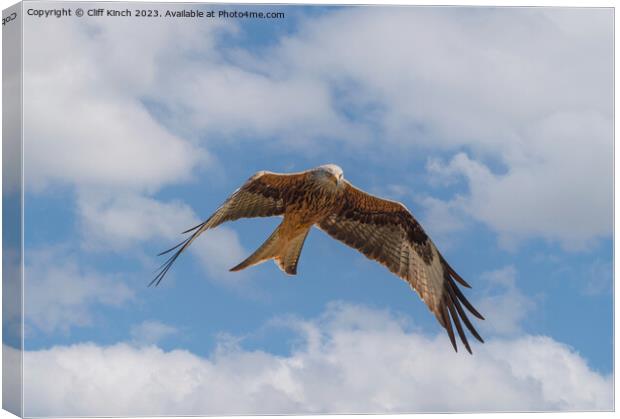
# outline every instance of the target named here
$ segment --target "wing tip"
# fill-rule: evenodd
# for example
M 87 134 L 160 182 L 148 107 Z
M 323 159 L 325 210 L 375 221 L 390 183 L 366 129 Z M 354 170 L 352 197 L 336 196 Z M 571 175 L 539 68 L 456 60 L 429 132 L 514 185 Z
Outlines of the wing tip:
M 462 293 L 456 284 L 453 278 L 453 270 L 445 263 L 446 269 L 444 276 L 445 281 L 444 288 L 444 295 L 441 300 L 442 310 L 445 314 L 443 316 L 448 317 L 444 321 L 445 325 L 442 324 L 449 334 L 451 341 L 454 339 L 454 331 L 449 323 L 451 319 L 454 323 L 460 338 L 466 349 L 469 353 L 473 355 L 471 347 L 462 327 L 460 320 L 461 319 L 473 337 L 477 339 L 479 342 L 484 343 L 484 339 L 480 335 L 469 319 L 466 312 L 461 305 L 461 301 L 473 315 L 484 321 L 484 318 L 473 306 Z
M 176 249 L 179 249 L 167 259 L 156 269 L 157 275 L 149 282 L 148 287 L 157 287 L 161 282 L 165 276 L 172 266 L 175 261 L 179 256 L 197 235 L 195 232 L 193 235 L 171 248 L 165 251 L 158 254 L 158 257 L 169 253 Z

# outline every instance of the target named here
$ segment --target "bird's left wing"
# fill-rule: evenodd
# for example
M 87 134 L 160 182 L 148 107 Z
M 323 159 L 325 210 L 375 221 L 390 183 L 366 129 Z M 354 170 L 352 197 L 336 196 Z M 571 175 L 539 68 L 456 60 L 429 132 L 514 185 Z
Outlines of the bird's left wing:
M 245 218 L 274 216 L 283 214 L 288 204 L 299 197 L 306 182 L 307 172 L 283 174 L 261 171 L 251 177 L 226 200 L 208 219 L 183 233 L 193 232 L 187 239 L 160 254 L 161 255 L 175 251 L 159 268 L 157 274 L 149 285 L 158 285 L 178 257 L 200 234 L 225 222 Z
M 422 227 L 404 205 L 397 202 L 378 198 L 363 191 L 346 182 L 343 204 L 338 212 L 328 217 L 320 223 L 319 227 L 333 237 L 358 250 L 369 258 L 379 262 L 408 283 L 419 295 L 446 330 L 455 349 L 457 348 L 451 321 L 455 326 L 462 342 L 471 354 L 471 350 L 461 324 L 461 320 L 478 340 L 483 341 L 467 316 L 463 305 L 478 318 L 483 318 L 461 292 L 456 282 L 466 287 L 470 287 L 448 264 L 424 231 Z

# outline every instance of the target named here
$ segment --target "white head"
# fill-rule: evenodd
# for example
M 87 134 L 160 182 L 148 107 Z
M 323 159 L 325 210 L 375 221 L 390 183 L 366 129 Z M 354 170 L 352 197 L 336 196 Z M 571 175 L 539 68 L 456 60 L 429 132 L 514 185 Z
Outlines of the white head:
M 329 183 L 339 187 L 342 185 L 343 176 L 343 172 L 341 168 L 334 164 L 328 164 L 317 167 L 314 172 L 317 176 L 319 180 L 328 181 Z

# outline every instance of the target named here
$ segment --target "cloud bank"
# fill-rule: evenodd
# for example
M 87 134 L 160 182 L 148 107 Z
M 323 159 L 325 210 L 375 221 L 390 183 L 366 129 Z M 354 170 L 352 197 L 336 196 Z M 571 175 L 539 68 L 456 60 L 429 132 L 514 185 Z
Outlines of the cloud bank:
M 612 15 L 605 9 L 443 9 L 423 8 L 376 9 L 358 8 L 331 14 L 319 20 L 309 19 L 298 35 L 284 39 L 273 55 L 281 68 L 319 80 L 332 87 L 334 98 L 346 97 L 346 111 L 362 115 L 355 123 L 378 134 L 373 137 L 378 148 L 407 147 L 432 155 L 442 152 L 454 155 L 443 170 L 464 179 L 467 191 L 456 195 L 447 203 L 497 232 L 504 243 L 535 237 L 554 241 L 571 250 L 587 248 L 597 238 L 610 236 L 612 223 L 612 170 L 613 112 Z M 350 86 L 343 95 L 335 86 Z M 340 112 L 335 98 L 331 103 L 335 112 Z M 360 142 L 362 147 L 372 147 L 372 143 Z
M 153 192 L 166 185 L 189 181 L 196 170 L 214 165 L 217 159 L 206 149 L 214 142 L 262 142 L 268 147 L 285 141 L 307 155 L 340 143 L 369 155 L 403 147 L 434 156 L 451 156 L 429 174 L 454 176 L 464 180 L 467 190 L 445 201 L 443 208 L 453 208 L 449 221 L 458 226 L 454 211 L 482 222 L 498 234 L 504 245 L 532 237 L 556 241 L 569 250 L 585 249 L 599 238 L 610 236 L 612 217 L 612 14 L 606 9 L 528 9 L 348 8 L 300 20 L 297 30 L 254 53 L 237 46 L 223 48 L 222 33 L 234 39 L 244 28 L 235 24 L 193 25 L 153 22 L 133 28 L 134 21 L 114 20 L 114 24 L 60 25 L 51 21 L 27 31 L 31 54 L 26 57 L 25 112 L 37 120 L 26 124 L 26 183 L 35 190 L 55 182 L 72 184 L 80 188 L 96 186 Z
M 110 346 L 85 343 L 26 352 L 24 357 L 26 414 L 34 416 L 201 414 L 205 415 L 244 414 L 407 412 L 607 410 L 613 409 L 613 378 L 593 371 L 582 357 L 572 349 L 548 337 L 527 335 L 513 338 L 493 338 L 485 344 L 474 346 L 474 355 L 453 352 L 443 333 L 431 338 L 416 332 L 407 321 L 388 312 L 334 302 L 319 318 L 288 320 L 288 326 L 297 331 L 297 338 L 291 345 L 289 355 L 247 350 L 238 345 L 223 342 L 208 358 L 182 350 L 165 351 L 157 347 L 120 343 Z

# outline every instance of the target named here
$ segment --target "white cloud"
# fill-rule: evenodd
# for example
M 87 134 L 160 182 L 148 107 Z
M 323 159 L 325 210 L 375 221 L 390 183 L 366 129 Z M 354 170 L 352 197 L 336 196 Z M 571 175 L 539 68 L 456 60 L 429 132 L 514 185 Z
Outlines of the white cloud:
M 89 325 L 93 320 L 93 307 L 102 305 L 118 307 L 133 298 L 133 292 L 117 275 L 102 274 L 86 268 L 71 256 L 57 249 L 30 251 L 25 262 L 24 283 L 24 307 L 26 330 L 33 327 L 40 331 L 50 333 L 56 331 L 67 332 L 71 327 Z
M 481 275 L 481 279 L 485 280 L 488 285 L 484 292 L 484 296 L 475 304 L 484 315 L 486 320 L 481 325 L 481 329 L 486 332 L 498 335 L 515 335 L 523 332 L 521 325 L 522 320 L 526 318 L 535 309 L 536 305 L 534 300 L 521 292 L 516 285 L 517 270 L 513 266 L 508 266 L 494 271 L 487 272 Z
M 612 225 L 612 194 L 611 157 L 608 140 L 611 136 L 611 125 L 597 115 L 557 114 L 548 118 L 535 128 L 532 137 L 536 140 L 526 151 L 530 156 L 520 155 L 508 161 L 510 168 L 505 174 L 495 174 L 484 164 L 463 153 L 459 153 L 446 165 L 434 164 L 431 170 L 442 177 L 461 175 L 468 181 L 469 195 L 456 197 L 449 204 L 498 231 L 502 239 L 508 244 L 533 236 L 558 241 L 567 249 L 573 250 L 587 248 L 595 239 L 610 236 Z
M 355 8 L 329 14 L 321 19 L 308 19 L 299 34 L 285 39 L 269 59 L 278 63 L 277 69 L 320 80 L 330 85 L 349 85 L 355 94 L 350 95 L 347 110 L 370 118 L 379 146 L 409 144 L 424 152 L 470 149 L 466 159 L 459 155 L 454 169 L 466 178 L 470 192 L 447 205 L 459 204 L 461 209 L 498 232 L 503 244 L 515 243 L 524 238 L 541 237 L 559 242 L 568 249 L 582 249 L 599 237 L 609 237 L 611 232 L 612 162 L 612 71 L 613 19 L 609 10 L 579 9 L 488 9 L 482 10 L 421 8 L 399 9 Z M 497 175 L 483 162 L 489 159 L 506 171 Z
M 425 208 L 424 217 L 424 225 L 426 230 L 441 235 L 446 235 L 465 229 L 465 223 L 452 202 L 447 202 L 428 196 L 422 196 L 415 199 Z
M 238 29 L 234 22 L 218 19 L 205 26 L 198 20 L 181 22 L 168 19 L 147 19 L 140 21 L 117 19 L 113 20 L 59 22 L 48 20 L 27 27 L 25 43 L 29 45 L 24 58 L 25 77 L 24 92 L 25 113 L 26 177 L 28 186 L 37 191 L 58 182 L 81 186 L 126 188 L 153 191 L 164 185 L 188 180 L 196 167 L 211 167 L 215 158 L 203 147 L 214 141 L 231 141 L 233 136 L 248 134 L 262 138 L 278 137 L 293 143 L 303 143 L 320 136 L 363 136 L 344 119 L 332 111 L 330 87 L 318 80 L 263 73 L 234 64 L 219 41 L 222 34 L 234 36 Z
M 294 324 L 301 332 L 300 339 L 289 355 L 280 356 L 260 351 L 249 351 L 233 345 L 220 346 L 208 359 L 183 350 L 164 351 L 154 346 L 135 347 L 124 343 L 103 347 L 88 343 L 25 352 L 25 414 L 32 416 L 113 415 L 205 415 L 244 414 L 400 412 L 547 410 L 609 410 L 613 408 L 613 378 L 593 371 L 581 356 L 565 345 L 543 336 L 494 339 L 483 345 L 476 345 L 474 355 L 453 352 L 444 334 L 430 338 L 409 330 L 405 323 L 387 312 L 334 303 L 320 318 L 306 321 L 299 320 Z
M 187 180 L 196 166 L 210 164 L 210 155 L 206 150 L 172 133 L 151 115 L 146 103 L 150 92 L 157 87 L 159 72 L 175 75 L 174 66 L 190 52 L 211 52 L 216 35 L 227 26 L 217 22 L 209 25 L 187 22 L 118 19 L 63 22 L 48 19 L 27 25 L 25 36 L 24 77 L 25 173 L 27 185 L 36 190 L 56 182 L 96 188 L 110 186 L 123 189 L 154 190 L 166 184 Z
M 241 273 L 230 273 L 229 269 L 235 266 L 243 260 L 250 254 L 243 248 L 235 231 L 224 226 L 220 226 L 215 229 L 207 231 L 192 244 L 191 251 L 197 256 L 204 267 L 209 273 L 211 277 L 217 280 L 225 279 L 226 282 L 241 279 L 246 276 Z
M 391 140 L 415 142 L 430 140 L 440 147 L 470 144 L 489 151 L 501 151 L 520 140 L 513 136 L 529 123 L 561 109 L 587 109 L 611 118 L 612 44 L 612 15 L 609 10 L 487 9 L 483 11 L 438 8 L 382 9 L 355 8 L 330 14 L 319 20 L 313 17 L 307 20 L 299 35 L 285 39 L 275 55 L 284 67 L 329 81 L 347 81 L 367 95 L 357 94 L 358 106 L 370 98 L 384 107 L 384 118 L 379 119 Z M 411 135 L 416 124 L 437 135 Z
M 103 248 L 109 250 L 123 250 L 149 240 L 157 239 L 178 240 L 181 232 L 198 223 L 198 218 L 192 209 L 185 204 L 177 201 L 164 202 L 137 194 L 128 193 L 120 194 L 83 193 L 78 196 L 78 209 L 83 237 L 84 245 L 88 247 Z
M 133 342 L 139 345 L 150 345 L 155 344 L 177 333 L 177 329 L 174 327 L 157 321 L 149 320 L 131 327 L 130 333 Z
M 195 66 L 190 65 L 182 70 L 183 77 L 191 82 L 180 86 L 169 85 L 169 89 L 159 92 L 159 100 L 185 110 L 189 109 L 184 122 L 200 132 L 209 132 L 212 139 L 221 138 L 234 138 L 241 135 L 263 138 L 286 140 L 287 146 L 303 146 L 316 139 L 324 136 L 353 139 L 356 135 L 359 139 L 367 134 L 334 113 L 331 106 L 331 93 L 328 86 L 317 80 L 289 75 L 285 77 L 278 77 L 271 73 L 266 75 L 229 65 Z

